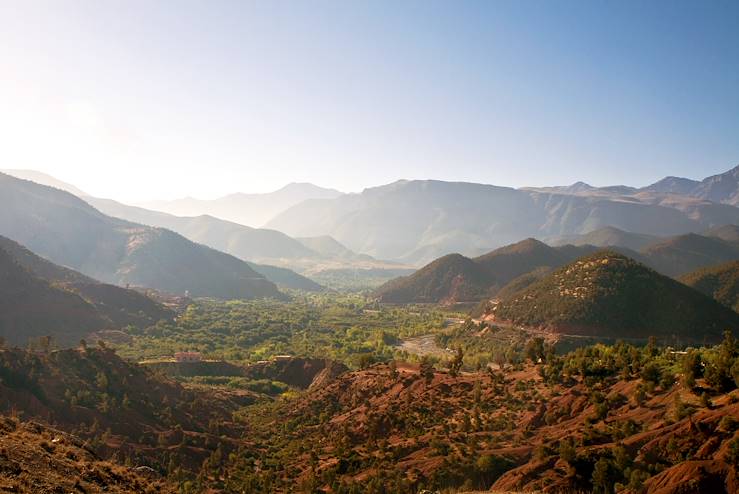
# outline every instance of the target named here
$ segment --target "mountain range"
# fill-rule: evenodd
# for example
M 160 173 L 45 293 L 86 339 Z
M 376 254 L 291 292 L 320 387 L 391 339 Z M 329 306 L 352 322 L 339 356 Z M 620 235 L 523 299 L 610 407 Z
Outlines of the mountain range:
M 376 290 L 375 295 L 380 301 L 390 303 L 446 303 L 472 302 L 514 291 L 512 287 L 522 288 L 544 276 L 550 271 L 576 259 L 605 247 L 617 251 L 646 265 L 667 276 L 677 277 L 701 268 L 739 259 L 739 243 L 728 241 L 712 235 L 719 234 L 731 239 L 735 229 L 739 235 L 739 227 L 729 225 L 710 231 L 706 235 L 688 234 L 671 237 L 659 237 L 629 233 L 610 227 L 592 232 L 579 237 L 569 237 L 573 244 L 550 246 L 533 238 L 497 249 L 477 258 L 467 258 L 459 254 L 443 256 L 408 276 L 391 280 Z
M 377 285 L 394 277 L 412 271 L 409 266 L 374 259 L 370 256 L 354 253 L 329 236 L 294 239 L 278 231 L 251 227 L 207 215 L 193 216 L 179 216 L 129 205 L 112 200 L 90 196 L 74 186 L 46 174 L 30 170 L 8 170 L 9 174 L 55 188 L 79 194 L 80 198 L 106 215 L 140 224 L 171 230 L 191 240 L 232 255 L 245 261 L 253 269 L 281 287 L 313 291 L 324 289 L 313 279 L 333 285 L 355 284 L 360 287 L 370 284 Z M 293 187 L 283 189 L 283 199 L 287 201 L 285 193 Z M 294 200 L 300 200 L 300 187 Z
M 732 204 L 732 190 L 739 190 L 737 168 L 699 182 L 669 177 L 644 188 L 624 186 L 596 187 L 580 182 L 570 186 L 515 189 L 482 184 L 434 181 L 401 181 L 350 195 L 306 184 L 292 184 L 272 194 L 235 194 L 221 200 L 194 202 L 198 216 L 179 216 L 83 195 L 85 200 L 107 216 L 174 231 L 186 238 L 247 261 L 252 270 L 288 288 L 319 289 L 315 281 L 367 272 L 387 279 L 411 266 L 421 266 L 453 251 L 472 258 L 524 238 L 538 238 L 556 246 L 612 246 L 669 276 L 677 276 L 711 263 L 733 260 L 735 247 L 722 244 L 731 230 L 709 234 L 713 229 L 739 224 L 739 209 Z M 210 203 L 227 205 L 232 213 L 253 208 L 278 213 L 262 228 L 254 228 L 213 215 L 202 214 Z M 82 194 L 78 188 L 35 171 L 12 171 L 19 174 Z M 116 280 L 108 273 L 91 273 L 104 281 Z M 702 237 L 671 238 L 691 233 L 703 233 Z M 85 272 L 83 264 L 68 264 Z M 272 203 L 269 207 L 261 205 L 260 200 Z M 186 209 L 171 209 L 181 214 Z M 679 267 L 677 260 L 687 263 Z
M 253 227 L 260 227 L 277 214 L 305 200 L 312 199 L 330 199 L 342 196 L 341 192 L 331 189 L 324 188 L 308 183 L 291 183 L 276 191 L 268 193 L 256 194 L 236 193 L 212 200 L 203 200 L 190 197 L 171 201 L 152 201 L 144 202 L 137 205 L 145 208 L 168 213 L 178 216 L 196 216 L 207 215 Z
M 35 253 L 55 263 L 73 268 L 92 278 L 117 285 L 132 285 L 158 289 L 166 292 L 225 298 L 283 297 L 274 284 L 255 271 L 244 262 L 232 256 L 193 242 L 171 231 L 130 222 L 107 216 L 79 198 L 67 192 L 0 173 L 0 234 L 19 242 Z
M 580 183 L 565 187 L 515 189 L 481 184 L 427 180 L 403 181 L 329 199 L 309 199 L 284 211 L 268 222 L 265 227 L 281 231 L 293 237 L 329 235 L 352 250 L 379 258 L 420 265 L 451 252 L 472 256 L 530 237 L 546 240 L 584 234 L 608 226 L 641 235 L 668 236 L 705 231 L 716 226 L 739 223 L 739 208 L 732 206 L 729 190 L 739 190 L 737 168 L 724 174 L 707 178 L 699 188 L 662 187 L 659 183 L 640 189 L 625 186 L 595 187 Z
M 375 295 L 382 303 L 438 303 L 447 304 L 479 301 L 492 296 L 516 278 L 534 271 L 541 272 L 558 267 L 590 251 L 590 248 L 554 248 L 534 239 L 527 239 L 517 243 L 497 249 L 482 256 L 470 259 L 460 254 L 452 254 L 439 258 L 411 275 L 390 281 L 376 290 Z

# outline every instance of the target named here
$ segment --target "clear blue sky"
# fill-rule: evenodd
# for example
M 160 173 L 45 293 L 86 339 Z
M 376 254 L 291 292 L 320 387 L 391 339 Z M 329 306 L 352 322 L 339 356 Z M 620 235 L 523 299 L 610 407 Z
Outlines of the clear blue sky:
M 94 194 L 128 200 L 185 196 L 212 197 L 234 191 L 269 191 L 291 181 L 308 181 L 350 192 L 404 178 L 462 180 L 514 186 L 566 184 L 580 179 L 598 185 L 621 183 L 643 186 L 668 174 L 699 178 L 739 165 L 739 2 L 734 1 L 329 1 L 50 1 L 0 0 L 0 133 L 6 140 L 0 148 L 0 168 L 38 168 Z

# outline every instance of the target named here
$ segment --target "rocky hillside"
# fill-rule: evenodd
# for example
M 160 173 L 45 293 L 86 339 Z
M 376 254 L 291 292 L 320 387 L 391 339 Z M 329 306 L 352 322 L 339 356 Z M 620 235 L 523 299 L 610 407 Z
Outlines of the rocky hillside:
M 231 256 L 192 242 L 171 231 L 136 224 L 106 216 L 75 196 L 60 190 L 0 174 L 0 234 L 19 242 L 38 254 L 58 264 L 71 267 L 93 278 L 106 282 L 121 285 L 128 284 L 154 288 L 173 293 L 189 291 L 191 295 L 229 298 L 282 297 L 274 285 L 243 262 Z
M 715 299 L 727 307 L 731 308 L 736 311 L 739 311 L 739 261 L 733 261 L 727 263 L 698 270 L 681 277 L 680 281 L 693 288 Z
M 569 264 L 502 301 L 493 310 L 494 318 L 528 326 L 538 327 L 557 333 L 576 334 L 616 338 L 623 337 L 643 338 L 649 335 L 666 337 L 673 336 L 681 341 L 714 341 L 720 337 L 724 329 L 739 330 L 739 315 L 699 292 L 652 270 L 629 258 L 611 251 L 602 251 Z
M 694 355 L 706 362 L 706 370 L 696 370 L 684 362 L 669 349 L 641 348 L 628 345 L 588 347 L 564 356 L 546 356 L 544 364 L 526 364 L 461 373 L 436 369 L 427 362 L 420 366 L 400 363 L 378 364 L 367 369 L 344 373 L 328 385 L 312 390 L 294 400 L 276 404 L 248 417 L 256 446 L 281 466 L 258 471 L 248 470 L 249 456 L 234 457 L 227 469 L 231 474 L 229 487 L 247 483 L 257 491 L 268 486 L 277 491 L 296 485 L 340 493 L 420 492 L 424 489 L 457 492 L 481 491 L 508 492 L 627 492 L 631 493 L 734 492 L 739 461 L 739 398 L 733 382 L 727 389 L 718 387 L 714 377 L 719 357 L 726 353 L 728 369 L 738 354 L 733 343 L 724 348 L 704 349 Z M 279 445 L 289 445 L 304 454 L 283 454 Z M 686 477 L 693 481 L 694 490 L 684 490 Z M 276 425 L 282 423 L 291 425 L 276 435 Z
M 25 422 L 11 416 L 1 416 L 0 421 L 0 491 L 23 494 L 35 494 L 43 492 L 72 492 L 126 494 L 176 493 L 175 486 L 166 481 L 155 471 L 145 466 L 127 466 L 103 460 L 92 451 L 83 440 L 78 437 L 34 421 Z

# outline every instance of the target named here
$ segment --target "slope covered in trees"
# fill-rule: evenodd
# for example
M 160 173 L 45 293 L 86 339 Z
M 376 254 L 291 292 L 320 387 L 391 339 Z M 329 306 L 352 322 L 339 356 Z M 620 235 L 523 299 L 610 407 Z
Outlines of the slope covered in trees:
M 733 261 L 727 263 L 697 270 L 681 277 L 680 280 L 687 285 L 715 299 L 724 305 L 731 308 L 736 311 L 739 311 L 739 261 Z
M 474 302 L 493 296 L 502 288 L 518 277 L 537 270 L 556 268 L 566 263 L 585 252 L 589 248 L 571 246 L 554 248 L 534 239 L 527 239 L 515 244 L 500 248 L 482 256 L 472 259 L 456 254 L 445 256 L 433 262 L 409 276 L 392 280 L 379 288 L 374 294 L 381 302 L 400 303 L 441 303 Z
M 623 255 L 610 251 L 602 251 L 582 258 L 561 268 L 539 281 L 501 301 L 494 310 L 494 318 L 530 326 L 541 327 L 554 332 L 618 338 L 623 337 L 643 338 L 647 335 L 674 336 L 682 341 L 716 341 L 725 329 L 739 330 L 739 315 L 699 292 L 652 270 Z

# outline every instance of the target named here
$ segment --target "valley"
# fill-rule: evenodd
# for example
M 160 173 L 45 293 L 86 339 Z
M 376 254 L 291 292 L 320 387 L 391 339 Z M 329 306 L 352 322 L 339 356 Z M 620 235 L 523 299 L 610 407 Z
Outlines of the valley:
M 739 0 L 270 1 L 0 0 L 0 494 L 739 494 Z
M 739 252 L 739 227 L 729 222 L 700 230 L 644 233 L 610 225 L 543 241 L 528 237 L 490 250 L 474 247 L 475 257 L 448 253 L 415 270 L 400 261 L 383 261 L 347 247 L 329 235 L 295 236 L 206 216 L 179 217 L 85 196 L 81 198 L 56 188 L 0 175 L 6 207 L 0 220 L 0 264 L 0 488 L 19 493 L 61 488 L 73 492 L 285 493 L 296 492 L 343 494 L 504 492 L 666 494 L 736 491 L 739 460 L 739 358 L 736 269 Z M 549 190 L 536 193 L 582 197 L 589 188 Z M 593 193 L 617 201 L 602 190 Z

